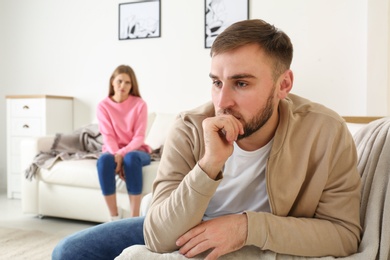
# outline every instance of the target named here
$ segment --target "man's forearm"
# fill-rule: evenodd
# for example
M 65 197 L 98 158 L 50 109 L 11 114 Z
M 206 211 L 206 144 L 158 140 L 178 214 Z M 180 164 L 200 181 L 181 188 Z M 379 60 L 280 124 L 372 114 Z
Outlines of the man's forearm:
M 190 229 L 200 223 L 202 219 L 207 206 L 217 187 L 220 182 L 210 179 L 197 164 L 193 170 L 189 172 L 176 188 L 168 187 L 161 184 L 156 188 L 151 208 L 146 216 L 144 229 L 145 243 L 150 250 L 157 252 L 171 252 L 177 250 L 176 240 L 182 235 Z M 170 193 L 166 191 L 169 189 L 173 191 Z
M 264 250 L 269 250 L 283 254 L 313 257 L 317 257 L 329 255 L 338 257 L 349 255 L 357 251 L 359 240 L 359 236 L 355 233 L 340 225 L 327 220 L 312 218 L 280 217 L 270 213 L 258 212 L 247 212 L 248 220 L 248 236 L 246 245 L 254 245 Z

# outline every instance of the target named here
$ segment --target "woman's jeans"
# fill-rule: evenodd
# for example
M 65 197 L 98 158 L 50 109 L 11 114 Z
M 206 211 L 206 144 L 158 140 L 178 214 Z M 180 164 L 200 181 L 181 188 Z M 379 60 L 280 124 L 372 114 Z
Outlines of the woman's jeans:
M 142 151 L 131 151 L 124 156 L 123 161 L 123 166 L 128 194 L 133 195 L 138 195 L 142 193 L 143 178 L 142 177 L 142 167 L 150 164 L 151 158 L 149 153 Z M 99 158 L 97 162 L 97 168 L 99 180 L 103 195 L 105 196 L 114 194 L 116 191 L 116 171 L 115 173 L 116 165 L 114 155 L 109 153 L 103 153 Z
M 52 254 L 52 260 L 84 260 L 113 259 L 120 254 L 126 248 L 133 245 L 144 245 L 143 227 L 144 217 L 134 217 L 111 222 L 104 223 L 78 232 L 65 238 L 57 244 Z

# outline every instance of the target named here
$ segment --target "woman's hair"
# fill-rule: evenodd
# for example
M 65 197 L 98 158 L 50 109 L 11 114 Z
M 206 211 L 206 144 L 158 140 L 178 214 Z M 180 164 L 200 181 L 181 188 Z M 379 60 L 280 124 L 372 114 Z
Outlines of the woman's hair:
M 131 85 L 132 86 L 130 90 L 129 94 L 133 96 L 141 97 L 137 80 L 136 76 L 133 70 L 130 66 L 126 65 L 121 65 L 117 67 L 112 74 L 109 81 L 109 91 L 108 95 L 109 97 L 114 95 L 113 82 L 113 81 L 117 75 L 122 74 L 126 74 L 130 77 Z
M 211 56 L 226 52 L 248 44 L 258 44 L 269 58 L 270 57 L 274 64 L 273 76 L 275 81 L 284 71 L 290 68 L 293 56 L 293 47 L 289 37 L 282 31 L 270 24 L 260 19 L 255 19 L 253 20 L 246 20 L 235 23 L 230 26 L 221 33 L 217 37 L 213 43 L 210 54 Z

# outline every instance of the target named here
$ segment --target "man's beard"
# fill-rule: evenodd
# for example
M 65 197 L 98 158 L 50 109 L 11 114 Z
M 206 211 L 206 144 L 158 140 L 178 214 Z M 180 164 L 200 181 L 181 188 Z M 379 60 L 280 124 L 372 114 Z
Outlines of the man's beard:
M 249 122 L 245 122 L 243 126 L 244 130 L 244 134 L 240 135 L 238 135 L 237 140 L 240 140 L 244 138 L 248 137 L 257 131 L 267 123 L 269 119 L 272 115 L 274 110 L 274 105 L 273 98 L 274 100 L 275 85 L 267 99 L 267 101 L 264 107 L 258 111 L 258 112 Z M 241 115 L 240 115 L 229 109 L 223 109 L 221 114 L 230 114 L 236 117 L 237 118 L 242 118 Z

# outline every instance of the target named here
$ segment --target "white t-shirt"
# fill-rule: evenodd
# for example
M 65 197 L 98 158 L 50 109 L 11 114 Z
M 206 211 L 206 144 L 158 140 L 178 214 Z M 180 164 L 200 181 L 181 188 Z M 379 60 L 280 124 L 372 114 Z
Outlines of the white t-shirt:
M 266 186 L 266 178 L 265 173 L 267 160 L 272 146 L 273 139 L 267 145 L 255 151 L 243 151 L 235 142 L 233 153 L 226 162 L 223 171 L 223 178 L 209 204 L 203 219 L 206 220 L 229 214 L 238 214 L 245 211 L 270 212 L 270 208 L 268 198 Z

